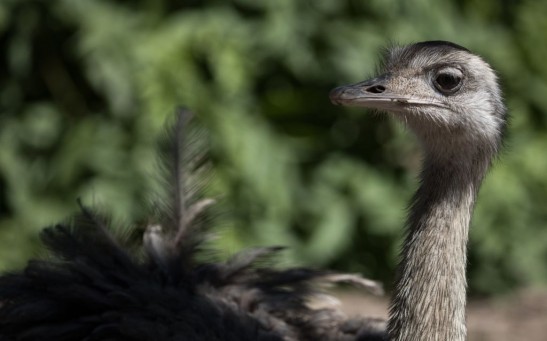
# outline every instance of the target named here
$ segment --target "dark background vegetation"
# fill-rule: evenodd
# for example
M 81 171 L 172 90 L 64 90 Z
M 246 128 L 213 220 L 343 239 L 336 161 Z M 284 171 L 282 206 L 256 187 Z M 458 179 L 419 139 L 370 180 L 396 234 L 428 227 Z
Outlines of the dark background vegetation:
M 217 242 L 227 255 L 246 246 L 280 244 L 289 247 L 284 264 L 299 263 L 362 273 L 388 283 L 394 271 L 406 206 L 416 182 L 420 156 L 414 140 L 401 126 L 380 116 L 330 105 L 327 92 L 335 86 L 364 79 L 375 71 L 380 49 L 391 42 L 404 43 L 434 39 L 452 40 L 484 56 L 499 72 L 512 118 L 505 152 L 484 184 L 472 226 L 469 264 L 470 284 L 472 294 L 496 294 L 513 288 L 547 283 L 547 1 L 527 0 L 406 1 L 386 0 L 235 0 L 199 1 L 155 0 L 126 1 L 70 0 L 0 0 L 0 270 L 19 268 L 39 250 L 37 232 L 77 211 L 76 198 L 110 211 L 118 222 L 137 222 L 145 218 L 143 208 L 154 186 L 154 147 L 165 120 L 180 103 L 194 110 L 209 131 L 216 168 L 213 190 L 224 195 L 227 215 Z

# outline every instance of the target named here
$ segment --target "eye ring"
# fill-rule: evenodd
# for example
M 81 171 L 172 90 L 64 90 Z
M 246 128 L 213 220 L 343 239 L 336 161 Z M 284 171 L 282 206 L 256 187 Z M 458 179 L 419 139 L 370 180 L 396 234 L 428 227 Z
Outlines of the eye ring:
M 460 70 L 451 69 L 447 70 L 440 70 L 440 71 L 436 73 L 433 79 L 433 83 L 436 89 L 443 94 L 447 95 L 452 94 L 458 91 L 461 87 L 463 83 L 463 75 Z

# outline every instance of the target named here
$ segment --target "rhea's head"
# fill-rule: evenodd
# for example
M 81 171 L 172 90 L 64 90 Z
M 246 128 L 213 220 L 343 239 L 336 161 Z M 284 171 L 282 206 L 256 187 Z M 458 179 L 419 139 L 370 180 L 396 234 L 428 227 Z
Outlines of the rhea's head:
M 440 41 L 427 41 L 401 47 L 395 47 L 386 51 L 380 73 L 377 77 L 358 83 L 335 88 L 330 94 L 331 101 L 336 104 L 369 108 L 389 113 L 405 123 L 417 136 L 427 150 L 443 153 L 449 148 L 486 148 L 494 153 L 498 150 L 506 122 L 506 112 L 496 74 L 490 66 L 482 58 L 463 47 L 450 42 Z

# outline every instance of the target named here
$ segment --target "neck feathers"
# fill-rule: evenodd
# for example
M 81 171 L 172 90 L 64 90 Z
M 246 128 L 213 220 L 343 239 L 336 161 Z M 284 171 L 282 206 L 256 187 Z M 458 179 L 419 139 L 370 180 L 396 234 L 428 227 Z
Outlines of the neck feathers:
M 448 159 L 443 162 L 427 156 L 421 176 L 421 185 L 414 197 L 407 224 L 407 234 L 401 257 L 390 315 L 389 326 L 390 340 L 413 340 L 464 341 L 466 336 L 465 315 L 466 291 L 466 252 L 469 225 L 478 189 L 490 163 L 490 157 L 474 157 L 467 160 Z

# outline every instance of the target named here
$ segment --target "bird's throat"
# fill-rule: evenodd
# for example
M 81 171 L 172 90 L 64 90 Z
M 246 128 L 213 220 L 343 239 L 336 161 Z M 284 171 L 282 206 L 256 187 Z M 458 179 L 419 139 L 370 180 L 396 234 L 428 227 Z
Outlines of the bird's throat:
M 465 312 L 466 298 L 466 272 L 468 229 L 478 188 L 491 161 L 486 158 L 477 158 L 467 161 L 457 161 L 440 164 L 426 158 L 421 177 L 421 185 L 414 197 L 407 223 L 407 234 L 402 252 L 391 306 L 388 330 L 390 340 L 405 341 L 412 340 L 463 341 L 466 337 Z

